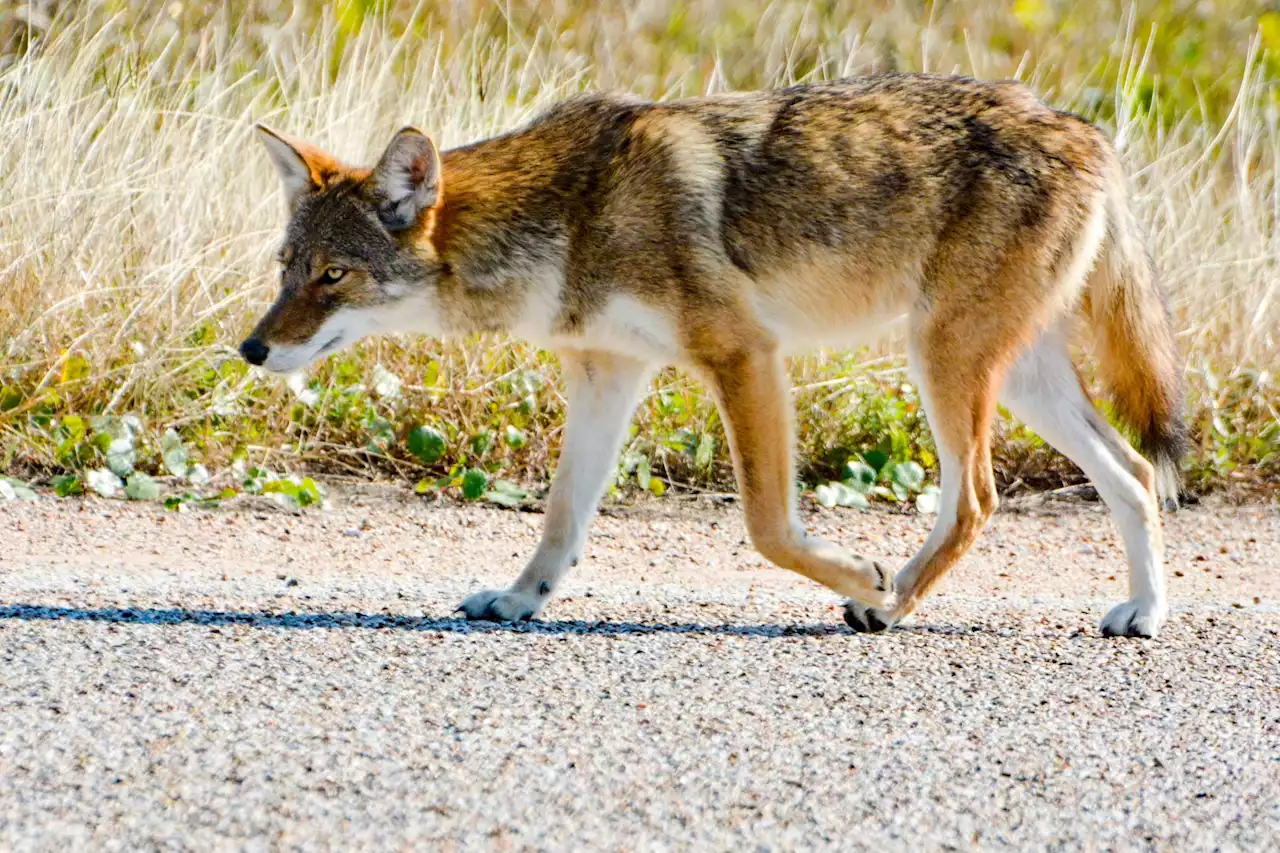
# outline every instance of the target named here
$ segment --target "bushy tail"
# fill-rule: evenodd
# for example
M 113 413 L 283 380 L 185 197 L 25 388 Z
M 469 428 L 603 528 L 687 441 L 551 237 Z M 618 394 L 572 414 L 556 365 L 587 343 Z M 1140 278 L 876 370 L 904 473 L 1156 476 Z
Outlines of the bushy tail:
M 1181 489 L 1181 462 L 1189 446 L 1184 416 L 1184 383 L 1182 359 L 1175 340 L 1169 310 L 1156 281 L 1153 264 L 1143 244 L 1141 230 L 1128 205 L 1124 176 L 1117 162 L 1108 180 L 1107 237 L 1088 283 L 1083 308 L 1093 335 L 1102 378 L 1119 415 L 1137 432 L 1139 449 L 1153 464 L 1156 471 L 1156 487 L 1162 501 L 1176 501 Z

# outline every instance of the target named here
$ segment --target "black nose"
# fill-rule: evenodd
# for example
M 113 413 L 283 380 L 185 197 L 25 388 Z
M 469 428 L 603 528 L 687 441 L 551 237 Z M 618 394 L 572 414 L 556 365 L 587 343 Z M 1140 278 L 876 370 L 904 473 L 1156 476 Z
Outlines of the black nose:
M 269 347 L 259 340 L 255 338 L 248 338 L 240 346 L 239 350 L 244 359 L 253 365 L 260 366 L 265 362 L 269 352 Z

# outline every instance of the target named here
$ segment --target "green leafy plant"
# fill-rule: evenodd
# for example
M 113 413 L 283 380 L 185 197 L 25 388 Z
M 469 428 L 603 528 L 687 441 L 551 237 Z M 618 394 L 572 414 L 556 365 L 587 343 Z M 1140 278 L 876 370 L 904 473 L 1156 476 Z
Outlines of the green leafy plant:
M 845 463 L 843 480 L 818 486 L 814 493 L 820 504 L 827 507 L 841 506 L 867 509 L 874 498 L 901 503 L 914 498 L 917 509 L 922 512 L 937 512 L 937 488 L 925 485 L 925 471 L 919 463 L 911 460 L 894 460 L 881 450 L 873 450 Z

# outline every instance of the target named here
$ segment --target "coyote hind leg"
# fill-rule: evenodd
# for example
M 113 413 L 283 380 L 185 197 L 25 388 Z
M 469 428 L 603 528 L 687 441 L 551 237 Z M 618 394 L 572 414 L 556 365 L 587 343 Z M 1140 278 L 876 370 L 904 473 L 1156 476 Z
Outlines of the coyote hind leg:
M 892 606 L 894 595 L 892 574 L 879 563 L 804 533 L 796 513 L 791 422 L 783 361 L 774 348 L 764 347 L 736 352 L 701 365 L 717 400 L 731 447 L 739 488 L 743 496 L 746 527 L 757 550 L 773 563 L 799 573 L 851 599 L 873 606 Z
M 1002 396 L 1010 409 L 1032 429 L 1081 468 L 1110 509 L 1121 533 L 1129 564 L 1129 600 L 1114 607 L 1100 623 L 1105 636 L 1156 637 L 1167 612 L 1163 563 L 1163 547 L 1154 469 L 1097 411 L 1082 386 L 1069 358 L 1065 338 L 1058 329 L 1048 331 L 1037 344 L 1019 358 Z

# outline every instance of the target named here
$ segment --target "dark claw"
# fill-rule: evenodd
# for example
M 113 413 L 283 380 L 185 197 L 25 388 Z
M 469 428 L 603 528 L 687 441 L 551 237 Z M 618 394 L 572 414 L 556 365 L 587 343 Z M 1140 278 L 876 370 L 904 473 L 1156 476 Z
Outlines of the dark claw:
M 1133 628 L 1133 617 L 1129 617 L 1129 621 L 1126 623 L 1123 631 L 1118 631 L 1106 625 L 1102 625 L 1102 633 L 1103 637 L 1128 637 L 1130 628 Z
M 533 614 L 531 610 L 525 610 L 518 614 L 515 619 L 511 620 L 505 619 L 494 610 L 492 601 L 486 608 L 480 619 L 483 621 L 488 621 L 501 623 L 510 622 L 526 622 L 530 620 Z
M 888 587 L 888 574 L 880 563 L 877 562 L 873 564 L 879 576 L 879 582 L 876 588 L 879 591 L 885 591 Z
M 531 609 L 524 610 L 518 614 L 514 620 L 505 618 L 495 610 L 495 605 L 498 599 L 495 598 L 485 604 L 484 608 L 475 612 L 470 611 L 460 605 L 453 613 L 463 613 L 466 619 L 470 621 L 483 621 L 499 623 L 518 622 L 525 622 L 531 620 L 534 614 Z
M 1136 638 L 1151 639 L 1153 635 L 1140 630 L 1136 623 L 1137 617 L 1136 613 L 1130 617 L 1122 632 L 1103 627 L 1103 637 L 1116 637 L 1118 636 Z
M 864 610 L 846 605 L 844 615 L 845 621 L 855 632 L 864 633 L 879 633 L 885 631 L 889 627 L 887 623 L 880 619 L 874 610 L 868 609 Z

